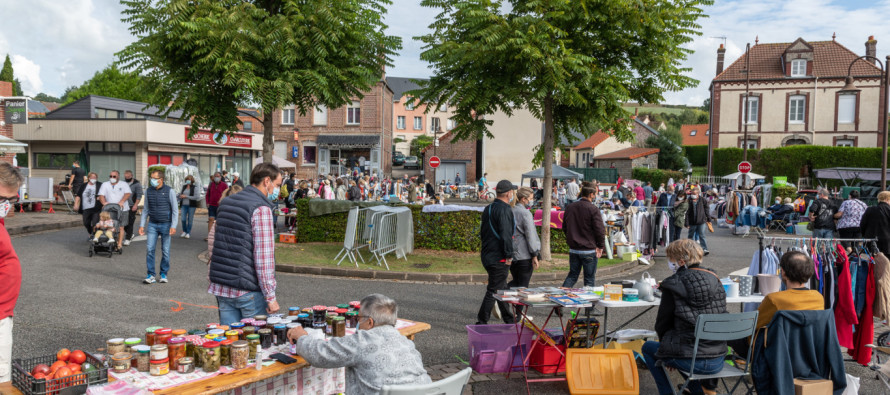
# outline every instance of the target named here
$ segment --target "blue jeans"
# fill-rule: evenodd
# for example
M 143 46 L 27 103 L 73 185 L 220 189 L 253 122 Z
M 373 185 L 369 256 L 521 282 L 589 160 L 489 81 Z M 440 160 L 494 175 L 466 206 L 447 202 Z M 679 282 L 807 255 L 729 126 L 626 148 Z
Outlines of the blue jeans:
M 162 255 L 160 270 L 161 275 L 166 275 L 169 270 L 170 262 L 170 244 L 171 240 L 169 232 L 171 227 L 171 222 L 161 223 L 155 223 L 149 222 L 146 229 L 147 241 L 147 254 L 146 263 L 148 276 L 155 276 L 155 251 L 158 238 L 161 237 Z
M 593 287 L 595 282 L 595 278 L 597 266 L 597 258 L 595 253 L 589 254 L 578 254 L 570 253 L 569 260 L 570 266 L 569 273 L 561 286 L 564 287 L 573 288 L 577 281 L 580 273 L 583 268 L 584 276 L 584 286 L 588 286 Z
M 190 234 L 194 221 L 194 216 L 196 207 L 192 206 L 182 206 L 180 210 L 181 219 L 182 223 L 182 231 L 185 233 Z
M 690 225 L 688 234 L 688 238 L 695 240 L 699 242 L 703 250 L 708 250 L 705 234 L 707 231 L 707 222 L 699 225 Z
M 834 237 L 834 230 L 830 229 L 816 228 L 813 232 L 813 237 L 818 238 L 829 238 L 829 239 Z
M 251 318 L 257 315 L 265 315 L 267 306 L 263 292 L 254 291 L 256 292 L 249 292 L 239 297 L 235 298 L 217 297 L 218 306 L 219 310 L 220 322 L 231 323 L 239 322 L 244 318 Z
M 658 388 L 660 395 L 673 395 L 672 382 L 660 366 L 656 366 L 656 361 L 658 360 L 655 356 L 660 346 L 660 342 L 648 341 L 643 345 L 641 350 L 646 364 Z M 693 373 L 700 374 L 715 374 L 721 371 L 724 364 L 724 356 L 710 359 L 696 358 L 695 365 Z M 681 359 L 662 359 L 662 362 L 665 366 L 677 368 L 687 372 L 691 370 L 692 358 L 685 358 Z M 692 381 L 688 387 L 693 394 L 703 394 L 700 381 Z M 717 383 L 713 383 L 715 388 Z

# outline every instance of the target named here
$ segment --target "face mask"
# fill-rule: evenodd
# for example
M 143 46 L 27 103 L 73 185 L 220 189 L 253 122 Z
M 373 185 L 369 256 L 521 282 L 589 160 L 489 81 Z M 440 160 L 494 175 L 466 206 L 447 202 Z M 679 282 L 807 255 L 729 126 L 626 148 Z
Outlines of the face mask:
M 191 184 L 191 180 L 186 180 L 185 183 L 187 185 Z
M 150 181 L 150 185 L 153 187 L 157 188 L 159 184 L 159 180 L 157 179 L 151 179 Z
M 214 182 L 218 183 L 222 180 L 221 179 L 220 177 L 214 177 Z
M 109 180 L 112 184 L 116 184 L 118 181 L 117 177 L 110 177 Z
M 677 197 L 678 201 L 684 201 L 685 199 L 685 197 L 678 197 L 678 199 Z
M 273 193 L 268 194 L 267 197 L 269 200 L 274 201 L 278 200 L 279 195 L 280 191 L 280 187 L 275 187 L 272 192 Z
M 668 266 L 675 274 L 680 267 L 681 266 L 677 263 L 672 261 L 668 261 Z
M 133 181 L 133 178 L 131 177 L 129 178 L 125 178 L 125 181 L 129 183 Z
M 97 179 L 91 179 L 93 178 L 89 179 L 89 183 L 91 184 L 95 184 L 97 181 Z
M 775 204 L 779 204 L 782 202 L 779 200 L 775 200 Z
M 700 197 L 697 195 L 692 195 L 692 199 L 695 200 L 696 200 Z

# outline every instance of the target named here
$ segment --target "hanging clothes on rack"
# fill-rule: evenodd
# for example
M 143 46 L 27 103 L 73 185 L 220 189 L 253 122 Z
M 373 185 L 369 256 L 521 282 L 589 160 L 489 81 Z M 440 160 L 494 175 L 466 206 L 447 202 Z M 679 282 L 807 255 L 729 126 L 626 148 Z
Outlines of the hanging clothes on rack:
M 875 296 L 874 268 L 873 259 L 868 266 L 867 279 L 864 284 L 860 285 L 865 287 L 865 303 L 863 312 L 858 319 L 858 325 L 855 326 L 853 340 L 854 348 L 848 349 L 848 354 L 854 358 L 861 365 L 866 366 L 871 362 L 872 356 L 872 349 L 865 346 L 874 342 L 874 323 L 873 304 Z
M 853 348 L 853 326 L 858 324 L 858 319 L 856 314 L 853 300 L 852 283 L 849 267 L 849 261 L 845 249 L 842 245 L 837 244 L 836 248 L 837 258 L 836 262 L 837 274 L 837 302 L 835 306 L 834 312 L 838 338 L 840 345 L 848 349 Z
M 890 260 L 879 251 L 874 257 L 875 264 L 874 269 L 876 285 L 876 291 L 873 306 L 873 312 L 876 318 L 884 320 L 890 319 Z

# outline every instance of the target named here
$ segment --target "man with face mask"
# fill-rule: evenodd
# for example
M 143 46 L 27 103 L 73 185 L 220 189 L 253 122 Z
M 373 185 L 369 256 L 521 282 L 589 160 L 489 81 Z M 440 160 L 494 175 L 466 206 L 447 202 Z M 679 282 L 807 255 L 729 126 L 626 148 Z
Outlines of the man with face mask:
M 168 186 L 164 184 L 164 176 L 161 171 L 156 170 L 151 173 L 150 185 L 146 192 L 143 213 L 139 230 L 139 235 L 146 235 L 146 222 L 148 222 L 147 253 L 146 262 L 147 276 L 143 282 L 148 285 L 156 282 L 165 283 L 169 282 L 167 276 L 170 264 L 170 249 L 171 235 L 176 234 L 176 225 L 179 214 L 179 200 L 174 190 Z M 156 280 L 155 274 L 155 251 L 158 237 L 161 237 L 162 257 L 160 271 L 160 278 Z
M 217 172 L 212 175 L 211 181 L 207 188 L 206 201 L 208 212 L 208 232 L 212 228 L 217 216 L 217 212 L 220 199 L 224 191 L 228 188 L 228 184 L 224 181 L 220 172 Z
M 698 240 L 703 250 L 705 256 L 709 255 L 706 239 L 707 225 L 711 220 L 707 204 L 701 196 L 701 190 L 697 187 L 692 189 L 689 199 L 689 208 L 686 214 L 686 226 L 689 230 L 688 234 L 688 238 Z
M 515 221 L 510 204 L 513 200 L 516 187 L 509 180 L 500 180 L 496 187 L 497 198 L 482 212 L 480 235 L 481 241 L 481 261 L 488 274 L 488 283 L 483 301 L 477 316 L 477 325 L 487 325 L 492 309 L 496 302 L 505 323 L 509 324 L 514 322 L 514 317 L 508 304 L 498 301 L 494 297 L 498 290 L 506 289 L 509 270 L 514 255 L 513 242 L 513 237 L 515 230 Z
M 132 193 L 128 184 L 124 182 L 120 182 L 120 174 L 118 170 L 114 170 L 110 173 L 109 182 L 102 184 L 97 196 L 103 206 L 110 203 L 119 205 L 124 213 L 120 219 L 120 236 L 116 238 L 118 249 L 122 248 L 124 228 L 127 226 L 129 217 L 126 213 L 129 209 L 129 199 Z
M 13 315 L 20 289 L 22 278 L 21 265 L 6 229 L 4 219 L 13 205 L 18 199 L 18 191 L 24 181 L 23 177 L 17 168 L 3 161 L 0 165 L 0 382 L 7 382 L 11 380 L 11 364 L 13 333 Z
M 122 244 L 125 246 L 129 246 L 131 241 L 134 236 L 133 228 L 135 224 L 135 219 L 139 203 L 143 195 L 143 188 L 139 181 L 135 179 L 132 171 L 127 169 L 124 173 L 125 180 L 129 186 L 132 192 L 129 200 L 130 210 L 127 211 L 128 215 L 128 222 L 126 227 L 125 225 L 126 237 Z
M 279 310 L 276 295 L 274 229 L 272 209 L 279 196 L 282 178 L 279 168 L 271 163 L 262 163 L 254 167 L 249 179 L 250 185 L 240 192 L 227 197 L 220 203 L 209 272 L 210 283 L 208 292 L 216 296 L 219 308 L 220 322 L 238 322 L 243 318 L 265 313 L 272 314 Z

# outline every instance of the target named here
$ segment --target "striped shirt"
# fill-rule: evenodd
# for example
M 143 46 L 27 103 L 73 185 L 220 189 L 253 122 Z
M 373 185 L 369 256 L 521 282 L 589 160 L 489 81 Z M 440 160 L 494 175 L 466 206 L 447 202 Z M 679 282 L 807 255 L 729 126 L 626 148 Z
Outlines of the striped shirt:
M 276 281 L 275 276 L 275 255 L 273 218 L 271 209 L 266 206 L 259 206 L 253 213 L 251 220 L 254 248 L 254 261 L 259 284 L 267 302 L 275 300 Z M 240 297 L 250 292 L 210 282 L 208 292 L 218 297 L 233 298 Z

